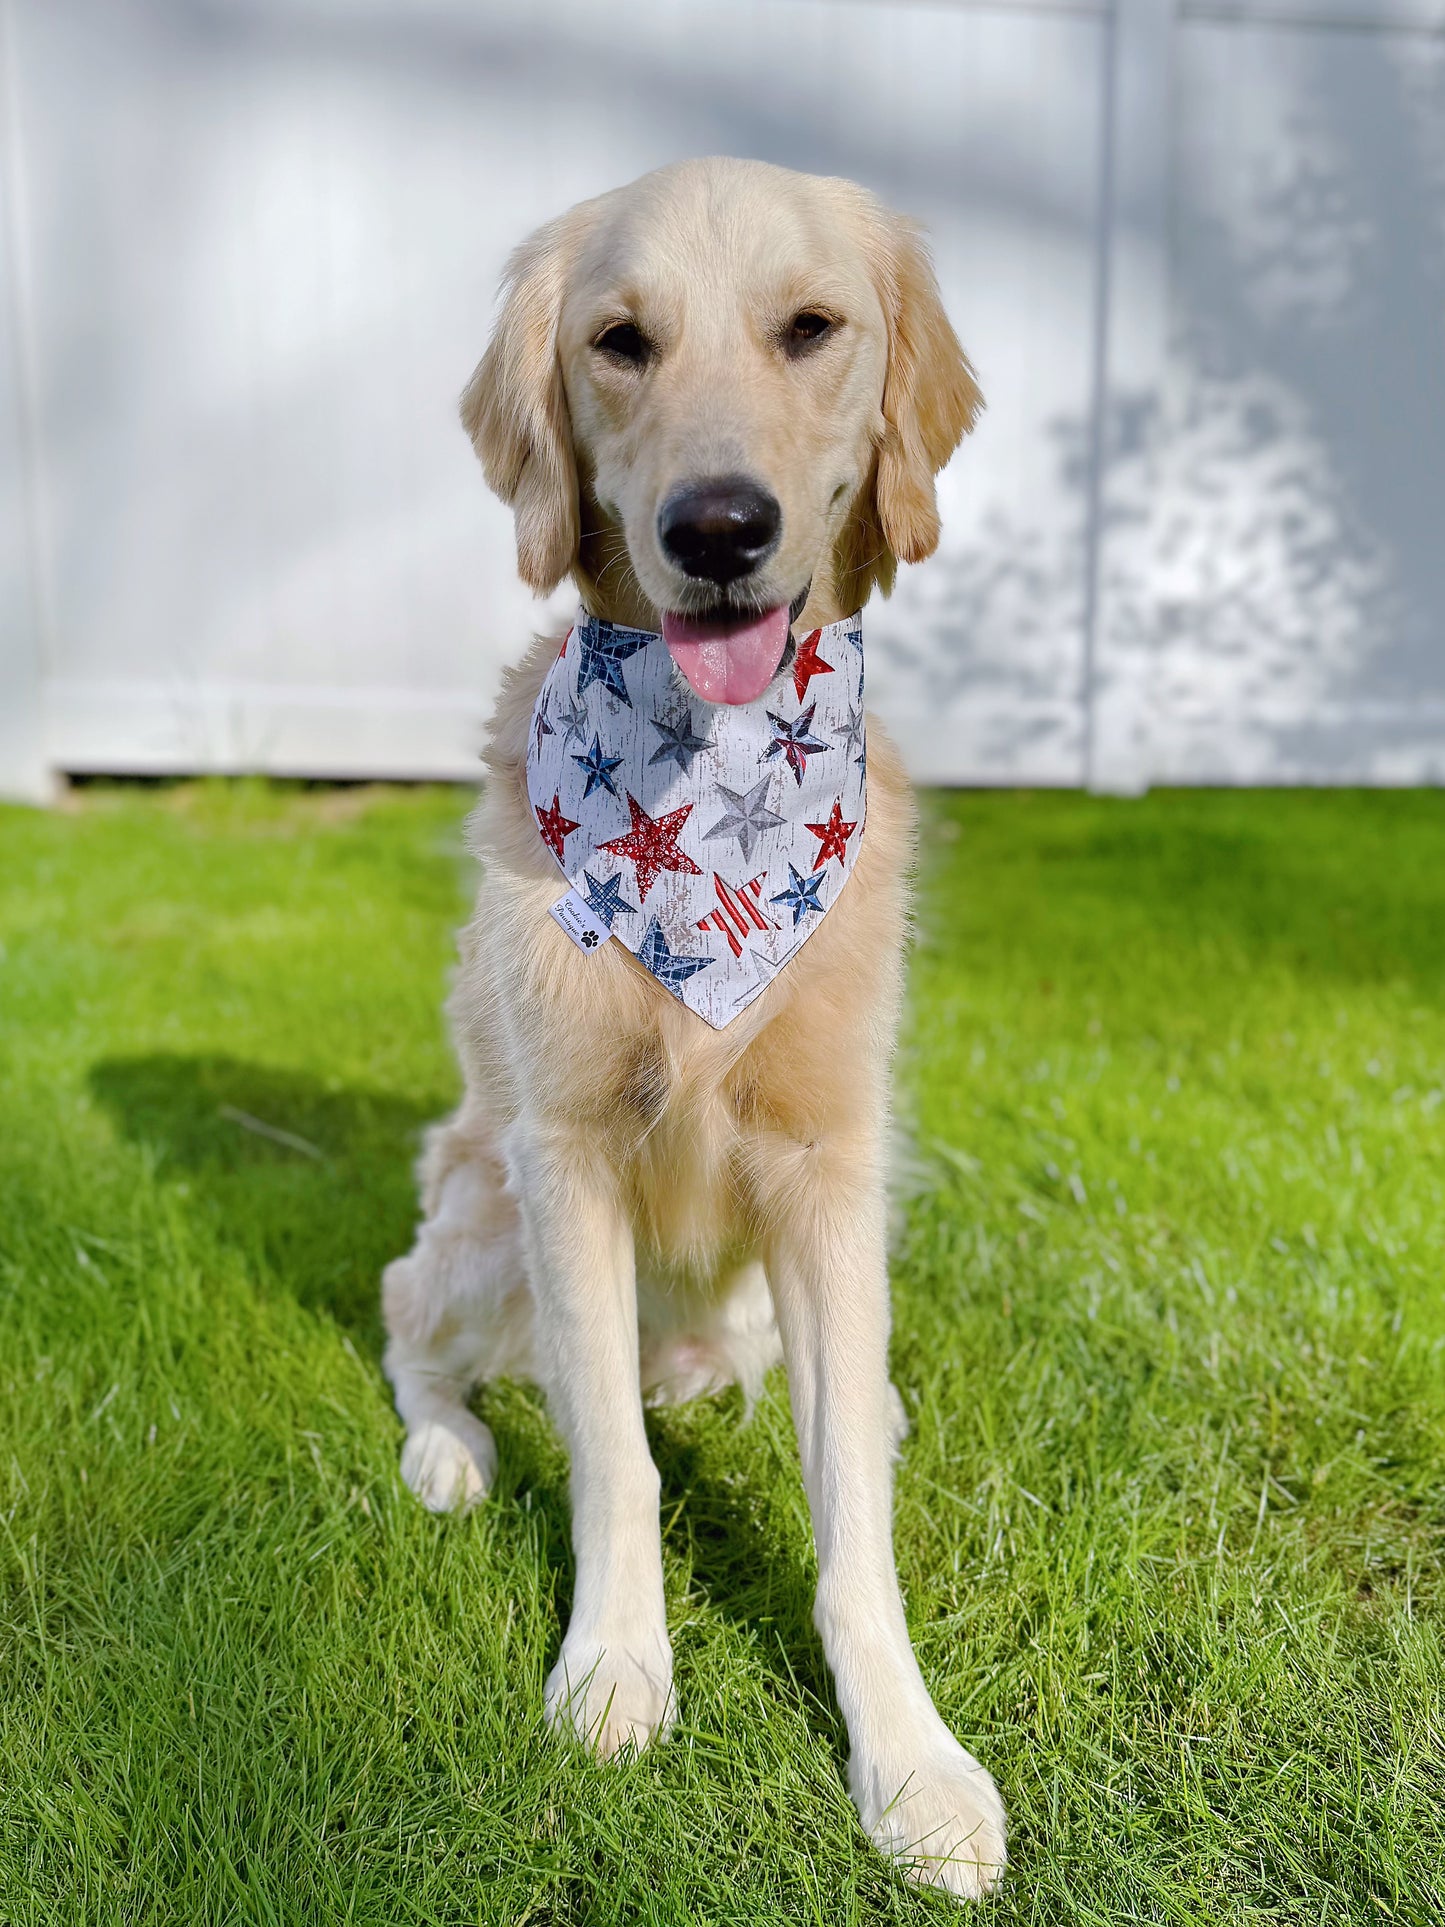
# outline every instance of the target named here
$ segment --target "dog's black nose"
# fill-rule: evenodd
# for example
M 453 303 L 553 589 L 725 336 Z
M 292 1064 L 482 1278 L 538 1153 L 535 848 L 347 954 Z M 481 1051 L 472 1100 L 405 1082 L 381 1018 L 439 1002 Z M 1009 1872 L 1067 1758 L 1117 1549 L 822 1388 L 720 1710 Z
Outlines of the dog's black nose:
M 658 530 L 663 550 L 688 576 L 725 586 L 755 570 L 777 548 L 781 527 L 781 507 L 772 494 L 743 477 L 725 477 L 679 488 L 665 501 L 659 513 Z

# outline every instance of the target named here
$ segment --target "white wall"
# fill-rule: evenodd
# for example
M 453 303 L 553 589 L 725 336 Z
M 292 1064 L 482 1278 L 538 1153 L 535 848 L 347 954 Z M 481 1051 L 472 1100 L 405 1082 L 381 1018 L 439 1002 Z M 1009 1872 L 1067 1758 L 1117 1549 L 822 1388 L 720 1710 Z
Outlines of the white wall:
M 455 397 L 483 344 L 500 262 L 515 238 L 569 202 L 688 152 L 739 152 L 860 179 L 929 223 L 951 311 L 981 373 L 990 411 L 945 478 L 945 548 L 870 617 L 870 692 L 927 780 L 1138 785 L 1151 780 L 1421 780 L 1445 768 L 1440 456 L 1444 444 L 1445 43 L 1404 0 L 1331 25 L 1328 0 L 1277 17 L 1146 0 L 1104 6 L 896 4 L 896 0 L 486 0 L 0 0 L 9 81 L 0 308 L 0 785 L 34 793 L 46 768 L 469 775 L 495 676 L 539 612 L 514 581 L 510 533 L 455 422 Z
M 17 79 L 6 0 L 0 0 L 0 793 L 42 802 L 51 789 L 42 695 L 42 622 L 39 604 L 39 536 L 34 524 L 34 427 L 27 405 L 34 388 L 20 323 L 27 306 L 20 283 L 23 262 L 21 157 L 16 116 Z

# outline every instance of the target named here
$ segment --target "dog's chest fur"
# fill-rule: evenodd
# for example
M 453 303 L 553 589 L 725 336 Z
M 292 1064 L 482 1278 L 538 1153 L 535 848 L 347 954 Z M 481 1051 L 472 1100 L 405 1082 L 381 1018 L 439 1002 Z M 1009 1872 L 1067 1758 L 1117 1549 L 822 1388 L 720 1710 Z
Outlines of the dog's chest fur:
M 703 1274 L 758 1246 L 770 1214 L 785 1205 L 787 1160 L 824 1138 L 873 1131 L 886 1108 L 888 1058 L 901 989 L 901 956 L 913 835 L 912 798 L 895 749 L 870 721 L 869 811 L 865 839 L 850 888 L 813 938 L 759 999 L 723 1030 L 713 1030 L 658 986 L 621 944 L 584 954 L 556 926 L 546 912 L 566 887 L 541 842 L 525 792 L 526 735 L 538 688 L 556 653 L 557 638 L 543 638 L 503 686 L 485 754 L 489 783 L 471 825 L 471 843 L 483 866 L 483 880 L 451 1008 L 459 1045 L 473 1078 L 490 1092 L 499 1139 L 513 1119 L 551 1113 L 593 1145 L 626 1187 L 638 1246 L 665 1267 Z

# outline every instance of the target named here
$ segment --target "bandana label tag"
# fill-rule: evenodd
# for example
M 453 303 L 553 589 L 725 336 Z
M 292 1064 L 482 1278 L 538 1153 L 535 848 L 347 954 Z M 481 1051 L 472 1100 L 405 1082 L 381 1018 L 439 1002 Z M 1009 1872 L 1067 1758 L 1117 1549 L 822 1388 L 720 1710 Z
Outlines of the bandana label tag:
M 596 953 L 606 943 L 611 933 L 606 923 L 594 915 L 583 896 L 574 889 L 549 908 L 549 915 L 578 947 L 587 952 Z

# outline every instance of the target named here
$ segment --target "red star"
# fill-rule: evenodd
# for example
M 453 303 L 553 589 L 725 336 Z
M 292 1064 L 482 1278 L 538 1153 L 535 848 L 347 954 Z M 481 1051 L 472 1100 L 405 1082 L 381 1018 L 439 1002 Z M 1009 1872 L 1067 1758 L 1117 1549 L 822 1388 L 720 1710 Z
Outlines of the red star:
M 793 677 L 798 701 L 802 701 L 811 679 L 817 675 L 834 672 L 834 667 L 821 660 L 817 653 L 822 629 L 814 629 L 799 646 L 793 665 Z
M 817 853 L 817 862 L 821 865 L 831 858 L 836 858 L 841 864 L 846 862 L 848 840 L 857 827 L 857 822 L 843 822 L 841 815 L 841 798 L 833 804 L 828 822 L 824 823 L 809 823 L 804 826 L 820 840 L 820 847 Z
M 635 865 L 639 899 L 645 900 L 659 873 L 664 870 L 699 876 L 700 868 L 676 846 L 682 826 L 693 808 L 692 803 L 654 820 L 628 791 L 627 800 L 631 816 L 631 827 L 628 832 L 597 847 L 601 850 L 624 857 Z
M 535 813 L 537 817 L 543 840 L 559 862 L 564 862 L 564 848 L 566 836 L 579 827 L 578 822 L 568 819 L 560 809 L 559 793 L 555 791 L 551 808 L 535 807 Z

